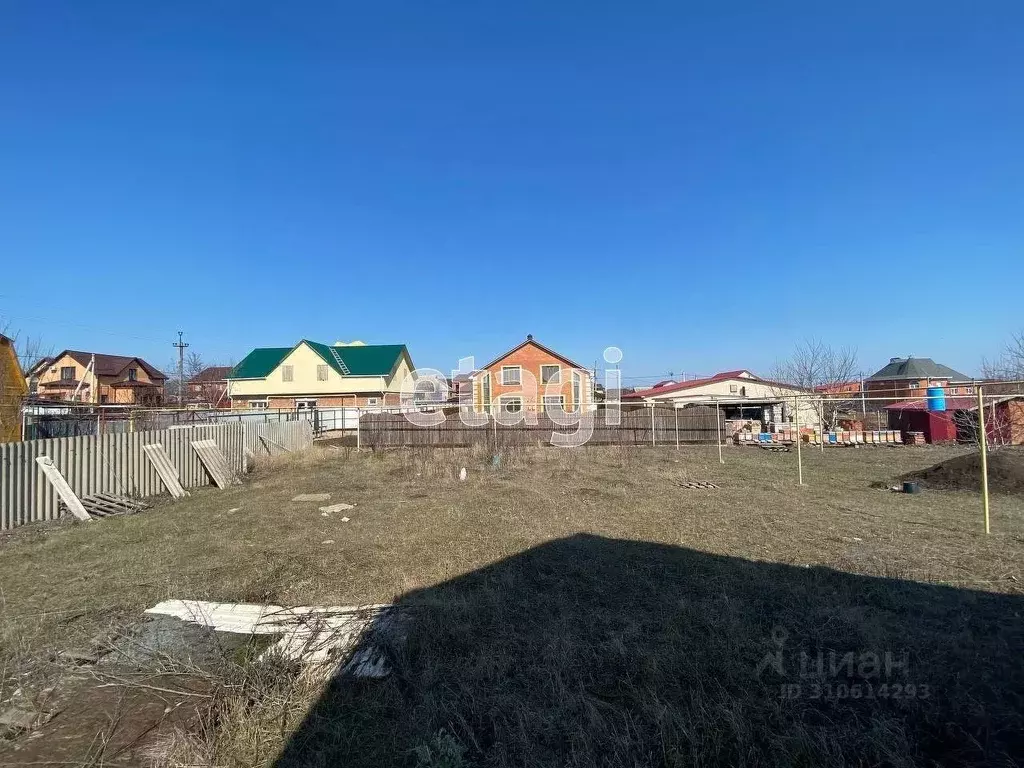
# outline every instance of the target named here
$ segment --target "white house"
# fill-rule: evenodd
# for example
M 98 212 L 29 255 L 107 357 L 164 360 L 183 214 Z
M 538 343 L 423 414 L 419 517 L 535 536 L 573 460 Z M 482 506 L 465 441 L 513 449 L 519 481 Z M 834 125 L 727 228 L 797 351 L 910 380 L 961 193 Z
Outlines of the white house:
M 812 391 L 793 385 L 760 378 L 748 370 L 741 369 L 717 373 L 709 377 L 679 382 L 665 382 L 621 396 L 623 402 L 670 404 L 679 407 L 694 404 L 719 406 L 728 420 L 758 420 L 768 423 L 793 423 L 795 419 L 794 406 L 798 408 L 801 425 L 818 426 L 818 412 L 814 400 L 808 397 Z

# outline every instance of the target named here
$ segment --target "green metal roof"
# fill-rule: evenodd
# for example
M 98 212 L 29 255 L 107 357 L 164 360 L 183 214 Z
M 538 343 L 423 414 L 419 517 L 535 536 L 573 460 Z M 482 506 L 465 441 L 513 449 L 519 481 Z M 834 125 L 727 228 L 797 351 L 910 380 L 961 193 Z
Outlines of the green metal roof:
M 288 353 L 292 351 L 293 347 L 286 348 L 256 348 L 245 357 L 228 375 L 227 379 L 265 378 L 278 366 Z
M 330 356 L 333 351 L 339 354 L 347 370 L 344 375 L 363 376 L 387 376 L 393 369 L 403 353 L 407 354 L 405 345 L 329 346 L 308 342 L 321 356 L 325 355 L 318 347 L 325 348 Z
M 365 376 L 386 376 L 390 374 L 402 355 L 407 353 L 405 345 L 333 346 L 303 339 L 299 344 L 305 343 L 340 375 Z M 227 378 L 233 379 L 256 378 L 266 378 L 295 347 L 289 348 L 256 348 L 232 370 Z

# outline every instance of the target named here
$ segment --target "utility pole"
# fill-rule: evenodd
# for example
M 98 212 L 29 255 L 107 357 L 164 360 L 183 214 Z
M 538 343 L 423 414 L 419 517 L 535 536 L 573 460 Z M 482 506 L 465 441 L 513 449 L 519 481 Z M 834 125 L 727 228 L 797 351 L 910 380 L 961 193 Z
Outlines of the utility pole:
M 179 353 L 178 374 L 179 383 L 178 394 L 178 401 L 179 407 L 183 407 L 184 387 L 184 350 L 190 345 L 182 341 L 183 332 L 179 330 L 178 333 L 179 339 L 177 343 L 172 343 L 172 346 L 176 347 Z

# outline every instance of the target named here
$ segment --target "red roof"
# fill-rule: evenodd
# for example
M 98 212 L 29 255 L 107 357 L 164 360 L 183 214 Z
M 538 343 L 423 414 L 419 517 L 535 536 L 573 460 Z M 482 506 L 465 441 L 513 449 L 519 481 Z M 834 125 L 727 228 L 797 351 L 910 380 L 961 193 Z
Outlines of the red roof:
M 801 389 L 794 385 L 763 379 L 752 374 L 746 369 L 739 369 L 730 371 L 720 372 L 711 376 L 678 383 L 637 390 L 631 393 L 621 395 L 621 399 L 641 399 L 645 397 L 655 395 L 660 396 L 664 394 L 699 387 L 711 383 L 735 379 L 790 388 Z
M 232 366 L 211 366 L 204 369 L 189 380 L 190 384 L 198 384 L 225 381 L 228 375 L 232 370 Z
M 947 397 L 945 400 L 945 410 L 969 410 L 977 407 L 977 398 L 967 397 Z M 885 410 L 904 411 L 922 411 L 927 409 L 927 402 L 924 400 L 913 400 L 893 403 L 885 406 Z

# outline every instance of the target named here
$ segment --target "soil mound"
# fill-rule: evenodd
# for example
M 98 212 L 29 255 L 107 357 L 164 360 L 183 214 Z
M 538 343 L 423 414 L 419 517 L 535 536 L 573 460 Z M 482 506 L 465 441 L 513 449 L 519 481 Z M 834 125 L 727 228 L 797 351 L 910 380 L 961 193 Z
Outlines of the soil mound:
M 980 453 L 973 453 L 944 461 L 928 468 L 903 475 L 902 480 L 918 480 L 922 486 L 931 489 L 977 491 L 981 491 L 981 460 Z M 990 493 L 1024 493 L 1024 451 L 1014 448 L 1003 448 L 988 454 L 988 480 Z

